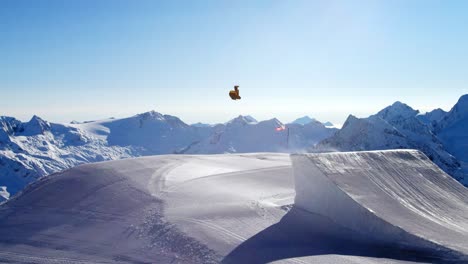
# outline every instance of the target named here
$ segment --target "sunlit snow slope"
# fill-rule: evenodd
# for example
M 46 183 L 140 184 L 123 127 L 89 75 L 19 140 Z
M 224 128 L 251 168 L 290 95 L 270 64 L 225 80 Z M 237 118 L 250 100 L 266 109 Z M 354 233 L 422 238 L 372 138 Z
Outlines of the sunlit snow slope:
M 354 156 L 360 164 L 379 165 L 376 160 L 354 154 L 343 154 L 346 162 L 335 167 L 342 174 L 324 174 L 330 154 L 293 157 L 298 189 L 297 206 L 293 205 L 295 196 L 294 179 L 289 155 L 268 153 L 213 155 L 162 155 L 82 165 L 69 170 L 40 179 L 0 207 L 0 262 L 25 263 L 281 263 L 355 263 L 460 262 L 466 259 L 466 245 L 461 242 L 466 236 L 467 191 L 417 152 L 380 152 L 382 162 L 378 170 L 386 173 L 389 181 L 408 181 L 408 185 L 389 183 L 385 193 L 372 185 L 370 175 L 350 174 L 349 183 L 343 173 L 350 168 Z M 329 211 L 314 211 L 314 185 L 321 187 L 329 199 L 324 205 Z M 378 239 L 352 224 L 365 220 L 386 234 L 386 239 Z M 337 201 L 353 205 L 344 221 L 338 221 L 332 212 L 342 209 Z M 411 244 L 402 245 L 389 236 L 398 227 Z M 374 218 L 368 220 L 363 213 L 373 211 Z M 385 181 L 376 176 L 375 182 L 383 186 Z M 321 162 L 311 162 L 313 157 L 324 157 Z M 397 207 L 399 198 L 409 203 Z M 396 162 L 400 169 L 396 169 L 388 160 Z M 423 174 L 402 176 L 406 172 Z M 394 170 L 403 174 L 394 177 Z
M 292 155 L 292 159 L 296 183 L 296 206 L 311 212 L 326 216 L 338 223 L 369 237 L 374 237 L 384 243 L 394 242 L 404 246 L 411 246 L 417 248 L 431 248 L 444 251 L 455 251 L 461 255 L 468 254 L 468 190 L 436 166 L 421 152 L 414 150 L 390 150 L 386 151 L 352 152 Z

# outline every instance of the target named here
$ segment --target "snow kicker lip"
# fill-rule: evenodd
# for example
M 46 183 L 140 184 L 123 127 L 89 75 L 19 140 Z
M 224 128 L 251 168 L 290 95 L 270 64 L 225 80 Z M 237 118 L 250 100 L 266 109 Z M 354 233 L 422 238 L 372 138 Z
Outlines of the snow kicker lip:
M 414 150 L 392 150 L 384 151 L 344 152 L 312 154 L 291 154 L 296 190 L 295 205 L 301 209 L 328 217 L 340 225 L 382 242 L 419 250 L 433 250 L 450 253 L 450 255 L 468 261 L 468 202 L 468 190 L 442 171 L 421 152 Z

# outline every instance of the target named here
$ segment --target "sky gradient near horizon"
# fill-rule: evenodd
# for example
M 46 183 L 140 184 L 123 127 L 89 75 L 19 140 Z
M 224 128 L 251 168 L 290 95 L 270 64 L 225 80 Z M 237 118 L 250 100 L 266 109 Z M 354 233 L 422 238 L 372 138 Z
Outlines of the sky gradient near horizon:
M 365 117 L 398 100 L 424 112 L 438 107 L 449 110 L 461 95 L 468 93 L 468 1 L 400 0 L 325 1 L 273 0 L 247 1 L 190 0 L 145 1 L 115 0 L 45 1 L 3 0 L 0 4 L 0 77 L 1 100 L 0 114 L 27 120 L 34 114 L 55 122 L 81 121 L 111 117 L 124 117 L 151 110 L 178 116 L 188 123 L 201 122 L 209 123 L 224 122 L 240 114 L 249 114 L 260 120 L 276 117 L 285 122 L 306 115 L 325 121 L 341 124 L 349 114 Z M 228 92 L 234 84 L 240 85 L 241 101 L 230 101 Z

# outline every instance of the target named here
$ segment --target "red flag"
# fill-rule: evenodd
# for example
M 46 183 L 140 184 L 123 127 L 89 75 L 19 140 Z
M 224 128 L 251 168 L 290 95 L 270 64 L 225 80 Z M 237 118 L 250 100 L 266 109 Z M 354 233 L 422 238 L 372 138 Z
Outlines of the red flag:
M 281 126 L 274 129 L 277 131 L 281 131 L 286 129 L 287 128 L 283 125 L 281 125 Z

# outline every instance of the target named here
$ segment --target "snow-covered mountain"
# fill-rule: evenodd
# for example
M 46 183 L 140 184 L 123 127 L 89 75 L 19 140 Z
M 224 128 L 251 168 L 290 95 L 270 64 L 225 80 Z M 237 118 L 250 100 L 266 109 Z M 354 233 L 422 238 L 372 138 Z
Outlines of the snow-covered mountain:
M 441 140 L 448 151 L 461 161 L 466 174 L 468 174 L 468 95 L 463 95 L 455 105 L 435 126 L 435 132 Z
M 35 115 L 30 121 L 25 123 L 10 117 L 0 117 L 0 124 L 0 186 L 6 186 L 9 193 L 13 194 L 20 190 L 27 184 L 42 176 L 75 166 L 79 164 L 147 155 L 167 153 L 173 153 L 197 140 L 201 139 L 203 133 L 202 129 L 189 126 L 176 117 L 152 111 L 123 119 L 111 119 L 81 123 L 67 124 L 58 124 L 50 123 Z
M 434 124 L 434 131 L 443 143 L 446 149 L 460 161 L 462 169 L 465 175 L 468 175 L 468 95 L 463 95 L 458 101 L 452 109 L 438 122 Z M 468 186 L 468 176 L 466 176 L 464 184 Z
M 431 126 L 422 122 L 418 117 L 419 111 L 413 109 L 407 105 L 400 102 L 397 102 L 392 105 L 387 107 L 376 114 L 367 118 L 357 118 L 351 115 L 348 118 L 341 129 L 333 136 L 324 140 L 317 145 L 317 149 L 321 151 L 328 150 L 351 151 L 364 150 L 407 149 L 417 149 L 422 151 L 433 161 L 445 171 L 460 181 L 463 181 L 464 176 L 462 171 L 460 162 L 451 154 L 447 150 L 442 142 L 432 131 Z
M 315 145 L 322 140 L 328 138 L 339 130 L 332 126 L 330 127 L 316 120 L 303 125 L 291 123 L 286 125 L 289 130 L 289 148 L 297 152 L 304 150 L 310 147 Z
M 23 122 L 11 117 L 0 117 L 0 187 L 4 187 L 1 193 L 2 197 L 7 197 L 7 193 L 12 195 L 16 193 L 29 183 L 42 176 L 57 172 L 80 164 L 148 155 L 183 153 L 223 153 L 246 152 L 287 151 L 288 130 L 275 130 L 284 126 L 279 120 L 275 119 L 259 122 L 250 116 L 239 116 L 226 123 L 213 126 L 190 126 L 175 116 L 159 114 L 155 110 L 127 118 L 119 119 L 112 118 L 98 121 L 74 122 L 67 124 L 60 124 L 50 123 L 35 115 L 29 122 Z M 298 147 L 304 147 L 309 146 L 332 134 L 335 130 L 326 128 L 320 124 L 309 124 L 300 128 L 291 128 L 291 146 Z
M 191 126 L 196 127 L 210 127 L 214 125 L 202 123 L 200 122 L 196 122 L 198 123 L 191 124 Z
M 323 125 L 327 127 L 334 127 L 334 124 L 328 121 L 326 122 L 324 122 Z
M 292 124 L 306 125 L 306 124 L 316 121 L 316 119 L 312 118 L 311 118 L 308 116 L 304 116 L 302 117 L 301 117 L 293 121 Z
M 0 118 L 1 127 L 0 132 L 0 186 L 8 186 L 7 191 L 13 194 L 24 187 L 26 184 L 35 180 L 40 176 L 52 173 L 81 163 L 106 160 L 102 154 L 118 158 L 129 156 L 127 150 L 118 148 L 106 149 L 99 148 L 102 144 L 98 139 L 94 140 L 92 136 L 75 127 L 65 125 L 48 123 L 35 115 L 29 122 L 23 123 L 11 117 L 4 117 Z
M 314 145 L 321 140 L 330 136 L 335 133 L 337 129 L 325 127 L 322 123 L 315 121 L 303 125 L 297 124 L 284 124 L 276 118 L 259 122 L 249 116 L 244 116 L 240 115 L 226 123 L 214 126 L 212 133 L 209 137 L 201 141 L 190 146 L 182 153 L 198 154 L 240 153 L 262 151 L 273 152 L 280 152 L 297 151 Z
M 175 116 L 167 115 L 163 115 L 154 111 L 151 111 L 146 113 L 140 114 L 133 117 L 121 119 L 111 120 L 107 122 L 102 122 L 98 125 L 103 129 L 108 130 L 107 139 L 108 146 L 114 146 L 125 147 L 130 146 L 138 149 L 139 155 L 148 155 L 172 153 L 191 144 L 196 141 L 200 140 L 200 136 L 197 128 L 188 125 Z M 96 126 L 95 123 L 90 126 Z
M 429 112 L 422 114 L 417 115 L 417 118 L 422 122 L 429 125 L 433 126 L 444 118 L 447 113 L 447 112 L 442 109 L 438 108 Z
M 259 122 L 251 116 L 239 116 L 225 123 L 211 126 L 188 125 L 175 116 L 165 115 L 152 111 L 121 119 L 110 118 L 105 120 L 81 122 L 74 122 L 67 124 L 50 123 L 35 115 L 29 122 L 22 122 L 12 117 L 0 117 L 0 196 L 6 199 L 40 177 L 85 163 L 157 154 L 202 154 L 258 152 L 300 152 L 310 149 L 320 142 L 314 150 L 373 150 L 403 148 L 419 149 L 450 175 L 468 185 L 468 137 L 468 95 L 464 95 L 448 114 L 438 109 L 423 115 L 405 104 L 398 102 L 367 118 L 357 118 L 350 115 L 341 129 L 331 128 L 315 120 L 302 124 L 295 123 L 284 124 L 275 118 Z
M 249 115 L 240 115 L 237 117 L 232 119 L 225 123 L 225 125 L 231 124 L 233 123 L 246 124 L 244 123 L 250 124 L 254 124 L 259 122 L 253 117 Z
M 330 122 L 325 122 L 323 123 L 318 121 L 317 119 L 309 117 L 310 116 L 304 116 L 296 119 L 292 122 L 290 123 L 293 124 L 306 125 L 310 123 L 317 123 L 317 122 L 322 124 L 327 127 L 334 127 L 334 125 Z
M 244 116 L 240 115 L 224 124 L 218 124 L 213 127 L 209 136 L 182 149 L 179 153 L 194 154 L 236 153 L 260 151 L 278 151 L 286 149 L 286 134 L 275 129 L 284 125 L 279 120 L 274 119 L 258 122 L 253 118 L 249 116 Z

